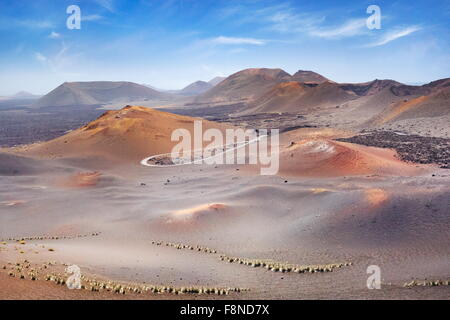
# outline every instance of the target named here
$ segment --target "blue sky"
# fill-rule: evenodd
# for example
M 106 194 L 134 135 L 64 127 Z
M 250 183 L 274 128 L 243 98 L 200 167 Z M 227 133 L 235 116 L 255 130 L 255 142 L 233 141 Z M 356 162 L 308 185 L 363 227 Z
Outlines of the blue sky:
M 196 80 L 208 80 L 216 76 L 226 76 L 245 68 L 254 67 L 281 68 L 290 73 L 302 69 L 316 71 L 337 82 L 360 82 L 388 78 L 407 83 L 422 83 L 450 76 L 450 0 L 384 1 L 338 1 L 228 0 L 94 0 L 89 1 L 65 0 L 0 0 L 0 96 L 24 90 L 43 95 L 64 81 L 123 80 L 149 84 L 164 89 L 180 88 Z M 73 3 L 81 8 L 81 30 L 68 30 L 66 8 Z M 381 29 L 367 29 L 366 19 L 371 15 L 365 12 L 369 5 L 378 5 L 381 10 Z

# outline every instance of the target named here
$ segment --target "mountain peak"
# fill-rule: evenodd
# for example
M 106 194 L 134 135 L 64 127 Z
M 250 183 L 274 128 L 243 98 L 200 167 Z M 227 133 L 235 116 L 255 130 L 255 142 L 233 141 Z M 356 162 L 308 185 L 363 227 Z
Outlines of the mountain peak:
M 248 76 L 263 76 L 275 79 L 276 80 L 282 80 L 280 79 L 291 76 L 288 73 L 283 70 L 279 68 L 272 69 L 268 68 L 248 68 L 250 69 L 245 69 L 234 74 L 229 77 L 245 75 Z
M 20 91 L 18 92 L 11 97 L 15 98 L 26 99 L 32 99 L 40 97 L 38 96 L 26 91 Z
M 205 103 L 214 103 L 234 101 L 244 101 L 253 99 L 272 87 L 278 83 L 285 81 L 290 80 L 290 75 L 281 69 L 257 68 L 251 68 L 242 70 L 231 75 L 209 90 L 197 98 L 196 97 L 196 102 Z
M 322 83 L 327 81 L 331 81 L 329 79 L 315 72 L 308 70 L 299 70 L 292 76 L 292 80 L 301 82 L 312 83 Z
M 181 95 L 190 96 L 192 96 L 200 94 L 207 91 L 208 90 L 213 87 L 213 85 L 207 82 L 200 80 L 190 84 L 178 92 L 177 93 Z

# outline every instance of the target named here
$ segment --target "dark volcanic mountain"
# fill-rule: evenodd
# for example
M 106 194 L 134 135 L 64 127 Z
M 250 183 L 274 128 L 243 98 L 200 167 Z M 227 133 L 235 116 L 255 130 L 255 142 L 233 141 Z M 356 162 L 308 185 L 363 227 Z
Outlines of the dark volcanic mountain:
M 128 82 L 95 81 L 96 82 L 66 82 L 56 88 L 38 100 L 34 105 L 38 107 L 51 106 L 86 105 L 91 105 L 133 101 L 145 99 L 165 99 L 168 95 L 139 84 Z

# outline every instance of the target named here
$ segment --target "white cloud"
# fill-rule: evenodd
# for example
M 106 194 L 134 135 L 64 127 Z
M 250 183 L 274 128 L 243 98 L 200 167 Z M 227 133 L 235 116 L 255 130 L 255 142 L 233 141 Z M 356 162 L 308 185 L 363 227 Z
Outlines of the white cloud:
M 95 0 L 96 3 L 106 9 L 111 12 L 113 12 L 115 11 L 114 0 Z
M 336 26 L 324 26 L 325 16 L 322 16 L 313 14 L 295 13 L 293 9 L 288 8 L 273 12 L 265 18 L 271 25 L 270 29 L 282 33 L 302 33 L 313 37 L 317 37 L 327 39 L 336 39 L 364 34 L 366 31 L 366 19 L 364 18 L 347 20 L 343 24 Z
M 368 33 L 366 25 L 366 17 L 356 18 L 349 19 L 338 25 L 331 25 L 326 22 L 326 16 L 320 12 L 300 12 L 288 3 L 282 3 L 280 4 L 266 7 L 258 10 L 254 10 L 251 14 L 243 18 L 236 18 L 236 23 L 259 23 L 264 20 L 265 25 L 264 29 L 281 33 L 290 34 L 303 34 L 312 37 L 327 39 L 337 39 L 356 36 Z
M 253 38 L 248 38 L 230 37 L 220 36 L 215 38 L 211 39 L 211 42 L 218 44 L 231 45 L 241 45 L 245 44 L 254 45 L 262 45 L 266 44 L 266 40 L 257 39 Z
M 340 26 L 331 28 L 330 27 L 326 28 L 315 28 L 310 30 L 309 33 L 310 35 L 322 38 L 334 39 L 348 37 L 359 35 L 367 32 L 366 27 L 366 21 L 365 17 L 360 19 L 352 19 L 347 21 Z
M 421 30 L 421 27 L 417 26 L 411 26 L 409 27 L 395 30 L 387 33 L 382 36 L 380 40 L 370 44 L 366 46 L 368 47 L 372 47 L 381 46 L 386 44 L 390 42 L 413 33 L 419 30 Z
M 49 38 L 56 39 L 60 38 L 61 36 L 59 33 L 52 31 L 49 36 Z
M 81 20 L 84 21 L 97 21 L 103 19 L 103 16 L 97 14 L 94 14 L 90 15 L 81 15 Z
M 37 60 L 41 62 L 45 62 L 47 61 L 47 57 L 46 57 L 42 54 L 40 52 L 36 52 L 34 55 L 36 60 Z
M 234 5 L 218 9 L 216 13 L 216 17 L 220 19 L 222 19 L 232 17 L 236 15 L 237 14 L 239 14 L 245 10 L 245 7 L 241 5 L 237 4 L 238 5 Z
M 20 27 L 33 28 L 46 29 L 51 28 L 53 27 L 53 23 L 49 22 L 51 21 L 43 20 L 39 21 L 35 20 L 17 20 L 12 23 Z
M 81 55 L 80 51 L 75 54 L 69 54 L 69 47 L 62 40 L 61 44 L 61 48 L 57 51 L 51 54 L 45 55 L 40 52 L 34 52 L 34 58 L 45 66 L 53 73 L 60 74 L 64 74 L 73 73 L 73 71 L 78 69 L 77 56 Z
M 308 14 L 300 14 L 296 13 L 291 9 L 283 9 L 273 12 L 274 11 L 265 12 L 270 14 L 264 18 L 271 24 L 270 29 L 281 33 L 300 33 L 307 32 L 318 25 L 324 21 L 325 17 Z

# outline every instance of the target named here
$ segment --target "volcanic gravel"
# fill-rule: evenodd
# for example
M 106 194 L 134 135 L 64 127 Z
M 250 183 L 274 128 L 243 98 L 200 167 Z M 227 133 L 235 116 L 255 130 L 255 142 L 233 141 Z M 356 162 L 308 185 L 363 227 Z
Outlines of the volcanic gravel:
M 352 143 L 383 148 L 391 148 L 396 150 L 400 158 L 405 161 L 426 164 L 439 164 L 443 168 L 450 169 L 450 139 L 431 137 L 425 137 L 417 135 L 408 135 L 385 131 L 377 131 L 346 138 L 340 138 L 335 140 Z

